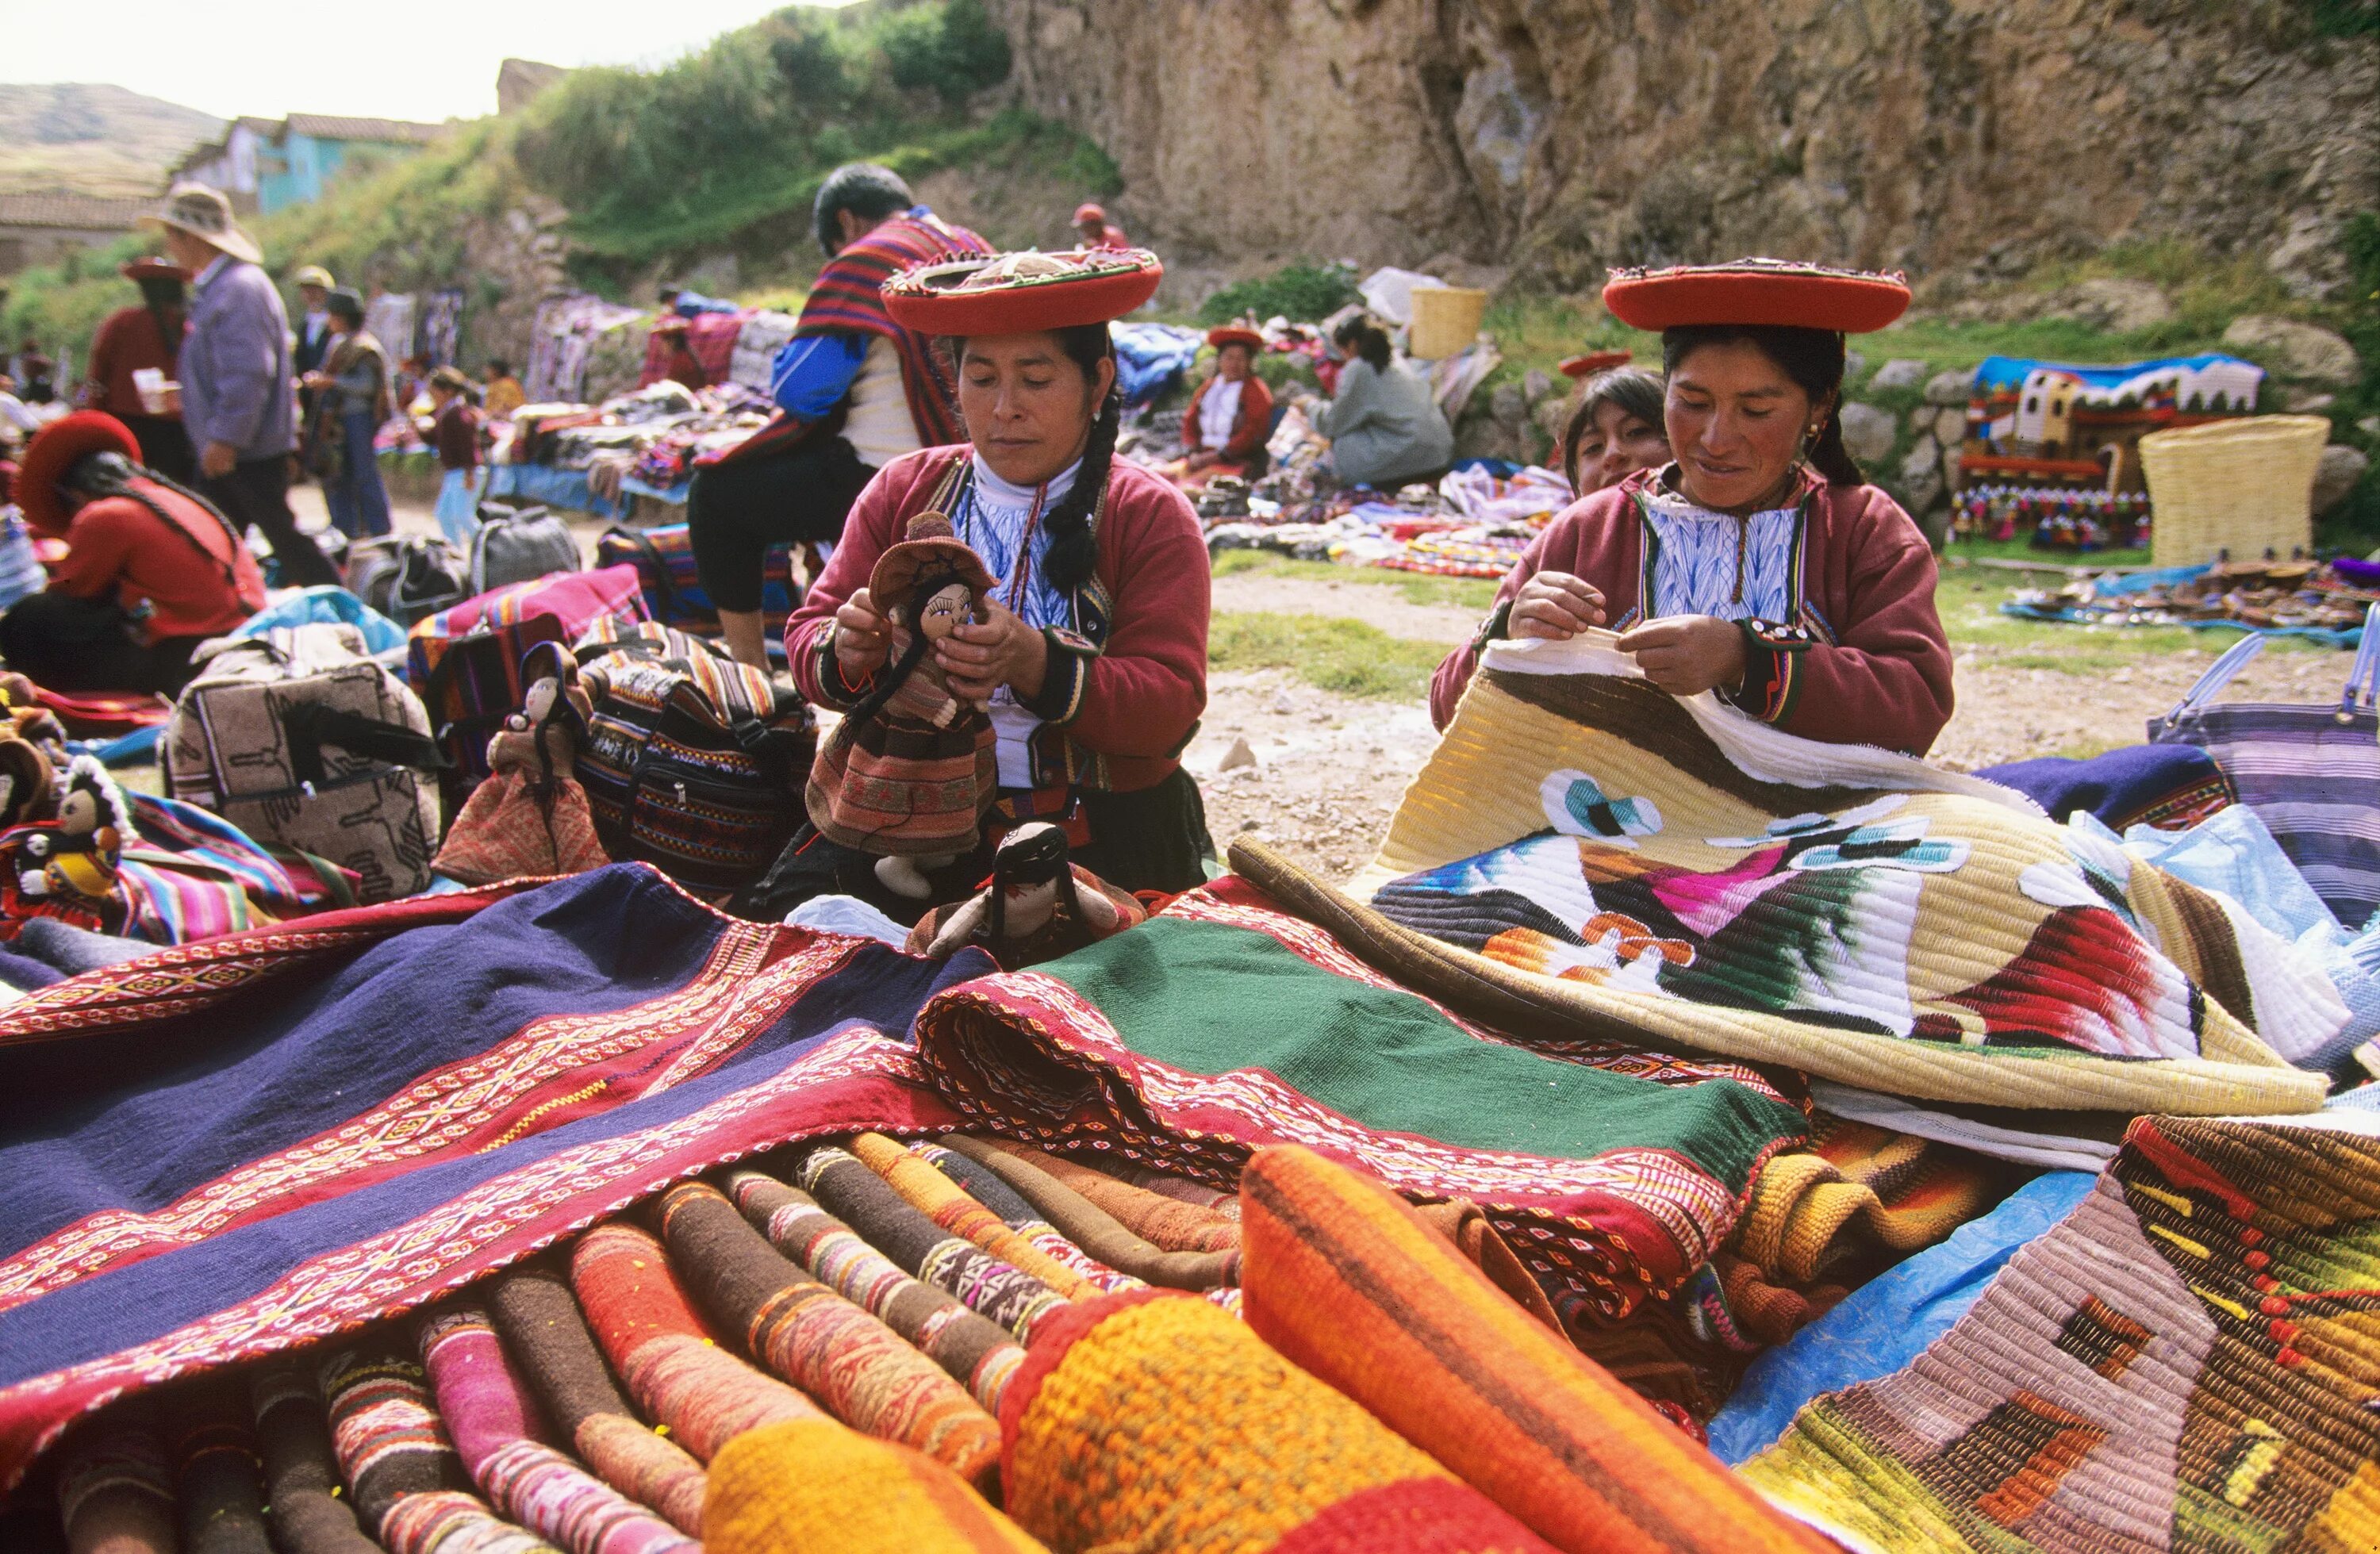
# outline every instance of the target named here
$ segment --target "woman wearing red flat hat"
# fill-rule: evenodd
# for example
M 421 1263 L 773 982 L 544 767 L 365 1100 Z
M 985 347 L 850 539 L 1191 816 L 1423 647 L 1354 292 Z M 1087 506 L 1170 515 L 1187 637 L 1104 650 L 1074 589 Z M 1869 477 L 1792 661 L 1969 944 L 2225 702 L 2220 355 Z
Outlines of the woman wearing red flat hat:
M 186 289 L 189 272 L 166 260 L 145 256 L 122 265 L 121 273 L 139 286 L 143 302 L 113 311 L 100 325 L 94 336 L 80 406 L 113 415 L 135 435 L 143 466 L 184 484 L 196 479 L 196 455 L 178 414 L 151 413 L 140 394 L 134 374 L 143 370 L 155 370 L 166 382 L 176 380 L 177 358 L 186 329 Z
M 1751 715 L 1803 737 L 1925 753 L 1952 711 L 1951 660 L 1934 601 L 1936 566 L 1930 548 L 1905 511 L 1866 480 L 1842 443 L 1840 417 L 1846 334 L 1882 328 L 1906 309 L 1910 293 L 1900 277 L 1750 259 L 1733 264 L 1615 273 L 1604 293 L 1607 308 L 1627 324 L 1661 333 L 1667 385 L 1663 417 L 1674 461 L 1584 498 L 1551 522 L 1508 577 L 1476 639 L 1440 665 L 1431 693 L 1433 720 L 1446 724 L 1487 641 L 1498 637 L 1562 638 L 1607 625 L 1655 685 L 1678 696 L 1711 690 Z
M 0 655 L 9 667 L 51 690 L 177 693 L 191 676 L 191 656 L 200 642 L 231 631 L 264 606 L 266 590 L 257 563 L 230 522 L 203 498 L 139 465 L 140 447 L 123 424 L 103 412 L 83 410 L 55 421 L 33 439 L 19 467 L 14 489 L 20 511 L 35 531 L 65 539 L 67 555 L 53 568 L 48 588 L 21 601 L 0 618 Z
M 1201 528 L 1184 496 L 1156 473 L 1113 456 L 1121 409 L 1109 324 L 1152 294 L 1162 268 L 1147 251 L 1102 249 L 963 260 L 912 268 L 885 284 L 882 299 L 902 326 L 941 341 L 953 364 L 967 443 L 907 454 L 880 469 L 856 501 L 831 561 L 787 626 L 786 641 L 796 683 L 812 701 L 841 710 L 860 704 L 885 671 L 892 629 L 865 586 L 880 556 L 927 510 L 941 513 L 995 579 L 983 623 L 961 625 L 935 649 L 951 696 L 988 702 L 996 737 L 999 800 L 985 829 L 984 853 L 1005 828 L 1038 818 L 1064 825 L 1077 863 L 1121 889 L 1178 891 L 1202 883 L 1213 851 L 1197 787 L 1178 762 L 1205 703 L 1209 578 Z M 868 858 L 840 852 L 807 828 L 752 903 L 778 911 L 822 891 L 848 890 L 914 917 L 929 901 L 884 901 Z M 972 892 L 987 871 L 977 857 L 935 882 L 940 900 Z
M 1266 442 L 1270 433 L 1273 401 L 1268 386 L 1253 373 L 1254 355 L 1263 347 L 1263 335 L 1253 328 L 1232 324 L 1209 331 L 1207 339 L 1216 352 L 1216 371 L 1196 389 L 1183 418 L 1184 472 L 1202 481 L 1222 473 L 1253 478 L 1263 473 L 1267 465 Z

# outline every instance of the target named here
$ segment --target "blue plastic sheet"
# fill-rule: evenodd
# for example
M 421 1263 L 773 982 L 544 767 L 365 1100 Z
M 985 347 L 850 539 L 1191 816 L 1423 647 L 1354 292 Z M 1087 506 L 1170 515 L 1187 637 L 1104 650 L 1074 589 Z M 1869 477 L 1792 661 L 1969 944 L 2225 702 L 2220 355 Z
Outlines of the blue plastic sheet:
M 585 471 L 560 469 L 541 465 L 498 464 L 491 467 L 487 498 L 522 498 L 552 507 L 561 507 L 616 519 L 626 516 L 627 501 L 596 497 L 591 492 Z
M 343 624 L 356 625 L 363 637 L 367 652 L 374 655 L 405 647 L 406 629 L 368 606 L 354 593 L 334 585 L 317 585 L 298 590 L 270 604 L 228 635 L 237 637 L 257 637 L 273 629 L 312 624 Z
M 106 740 L 68 740 L 67 747 L 70 755 L 91 755 L 109 768 L 154 763 L 165 725 L 154 724 Z
M 1900 1370 L 1965 1315 L 2017 1250 L 2047 1232 L 2075 1208 L 2098 1179 L 2092 1172 L 2057 1172 L 2039 1176 L 1987 1214 L 1962 1226 L 1942 1244 L 1920 1253 L 1861 1287 L 1785 1344 L 1759 1356 L 1709 1428 L 1711 1451 L 1732 1467 L 1776 1443 L 1801 1408 L 1815 1397 Z
M 1147 322 L 1116 323 L 1110 328 L 1117 354 L 1120 387 L 1127 408 L 1138 407 L 1154 400 L 1168 385 L 1186 374 L 1205 340 L 1202 332 L 1178 326 Z

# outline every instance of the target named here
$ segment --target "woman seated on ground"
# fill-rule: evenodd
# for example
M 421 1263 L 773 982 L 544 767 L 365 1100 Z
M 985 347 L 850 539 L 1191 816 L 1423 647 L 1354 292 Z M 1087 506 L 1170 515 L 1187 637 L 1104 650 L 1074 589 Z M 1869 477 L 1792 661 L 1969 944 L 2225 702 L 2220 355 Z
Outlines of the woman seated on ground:
M 1666 432 L 1676 460 L 1586 496 L 1552 520 L 1504 580 L 1476 638 L 1440 664 L 1430 694 L 1433 722 L 1446 725 L 1487 642 L 1499 637 L 1563 639 L 1606 625 L 1656 686 L 1678 696 L 1714 691 L 1746 713 L 1803 737 L 1925 753 L 1952 709 L 1951 659 L 1934 601 L 1936 568 L 1932 551 L 1905 511 L 1865 480 L 1842 443 L 1840 416 L 1845 332 L 1881 328 L 1906 308 L 1908 290 L 1894 278 L 1750 261 L 1732 265 L 1614 275 L 1604 298 L 1623 322 L 1663 333 Z
M 1122 411 L 1108 322 L 1147 300 L 1162 271 L 1151 255 L 1102 250 L 1078 278 L 1037 273 L 1073 257 L 1029 254 L 935 266 L 933 288 L 888 284 L 883 298 L 898 322 L 946 342 L 968 444 L 910 453 L 883 467 L 857 498 L 829 564 L 787 626 L 786 642 L 795 680 L 810 700 L 839 710 L 857 706 L 887 666 L 892 629 L 865 587 L 879 558 L 931 505 L 977 552 L 996 582 L 985 624 L 961 624 L 935 650 L 952 697 L 988 701 L 996 735 L 999 798 L 978 856 L 951 870 L 953 899 L 977 888 L 997 832 L 1029 819 L 1061 820 L 1071 835 L 1074 861 L 1121 889 L 1176 892 L 1202 884 L 1212 853 L 1200 793 L 1178 759 L 1205 704 L 1209 578 L 1200 526 L 1182 494 L 1154 471 L 1112 456 Z M 911 918 L 926 903 L 888 900 L 867 860 L 805 828 L 765 888 L 774 911 L 831 890 L 856 893 Z
M 1185 484 L 1197 485 L 1222 474 L 1252 479 L 1264 474 L 1268 461 L 1266 445 L 1271 428 L 1273 399 L 1268 387 L 1253 371 L 1254 354 L 1263 347 L 1263 336 L 1254 329 L 1227 325 L 1208 332 L 1208 342 L 1216 350 L 1215 373 L 1201 382 L 1184 412 L 1182 431 L 1184 456 L 1181 462 Z
M 1560 370 L 1581 381 L 1578 398 L 1557 448 L 1561 470 L 1574 493 L 1582 497 L 1609 487 L 1637 470 L 1658 467 L 1670 460 L 1664 419 L 1664 391 L 1661 380 L 1653 373 L 1625 365 L 1629 352 L 1615 351 L 1566 360 Z
M 48 589 L 24 599 L 0 618 L 0 658 L 41 686 L 58 691 L 132 691 L 176 695 L 191 676 L 190 658 L 200 642 L 229 632 L 264 606 L 265 591 L 260 568 L 229 521 L 205 499 L 139 466 L 139 444 L 124 425 L 102 412 L 81 410 L 45 428 L 30 445 L 14 485 L 20 510 L 36 531 L 66 539 L 68 554 L 54 568 Z
M 1452 431 L 1427 384 L 1407 366 L 1394 359 L 1388 336 L 1371 321 L 1358 315 L 1339 326 L 1332 342 L 1345 362 L 1333 398 L 1312 415 L 1315 431 L 1330 440 L 1332 467 L 1342 486 L 1366 485 L 1384 492 L 1442 474 L 1452 460 Z

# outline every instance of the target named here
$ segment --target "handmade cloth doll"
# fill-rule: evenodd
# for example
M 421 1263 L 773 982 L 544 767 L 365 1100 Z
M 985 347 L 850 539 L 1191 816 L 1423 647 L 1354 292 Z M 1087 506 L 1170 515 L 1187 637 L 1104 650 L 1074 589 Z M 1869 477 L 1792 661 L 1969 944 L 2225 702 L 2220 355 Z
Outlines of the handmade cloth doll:
M 1147 914 L 1137 900 L 1071 863 L 1065 832 L 1054 823 L 1037 821 L 1019 826 L 1002 838 L 994 852 L 992 877 L 982 891 L 967 900 L 926 915 L 912 932 L 905 948 L 910 953 L 941 960 L 971 944 L 986 949 L 1004 970 L 1016 970 L 1063 955 L 1145 921 Z
M 869 575 L 868 594 L 893 626 L 890 657 L 878 686 L 842 720 L 817 756 L 805 798 L 808 814 L 820 833 L 840 844 L 879 856 L 874 872 L 886 888 L 912 900 L 926 900 L 932 892 L 926 872 L 948 867 L 978 846 L 981 819 L 997 795 L 996 738 L 985 705 L 953 697 L 932 650 L 962 622 L 981 622 L 994 581 L 973 549 L 955 537 L 947 516 L 929 509 L 911 519 L 904 540 L 886 549 Z
M 88 918 L 93 927 L 105 918 L 113 906 L 123 844 L 134 832 L 131 816 L 121 793 L 102 764 L 91 756 L 77 756 L 70 761 L 55 819 L 23 829 L 11 838 L 15 894 L 27 904 L 54 904 L 70 920 Z
M 0 732 L 0 832 L 19 824 L 53 819 L 55 812 L 55 767 L 41 745 Z
M 523 662 L 524 705 L 489 742 L 491 776 L 471 792 L 432 865 L 437 872 L 466 883 L 478 884 L 518 877 L 573 874 L 605 866 L 610 860 L 595 835 L 587 794 L 574 774 L 575 759 L 592 707 L 575 660 L 559 643 L 546 642 L 532 648 Z

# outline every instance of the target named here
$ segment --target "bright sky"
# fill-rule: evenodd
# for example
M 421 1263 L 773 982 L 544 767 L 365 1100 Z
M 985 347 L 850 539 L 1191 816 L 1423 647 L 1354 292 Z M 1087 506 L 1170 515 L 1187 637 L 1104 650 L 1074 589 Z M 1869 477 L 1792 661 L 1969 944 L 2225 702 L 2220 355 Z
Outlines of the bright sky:
M 535 0 L 443 6 L 269 4 L 261 0 L 118 0 L 94 6 L 78 0 L 9 4 L 0 72 L 15 82 L 105 82 L 227 117 L 245 114 L 275 118 L 295 112 L 432 121 L 493 113 L 495 75 L 504 57 L 517 56 L 560 65 L 661 64 L 782 7 L 766 0 Z

